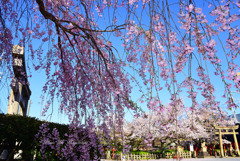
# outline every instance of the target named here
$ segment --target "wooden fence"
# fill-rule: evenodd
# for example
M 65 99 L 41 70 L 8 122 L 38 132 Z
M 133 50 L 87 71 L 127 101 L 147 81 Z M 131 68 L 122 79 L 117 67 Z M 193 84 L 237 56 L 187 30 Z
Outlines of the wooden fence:
M 130 154 L 128 155 L 122 155 L 122 161 L 123 159 L 128 160 L 142 160 L 153 159 L 157 159 L 156 154 L 144 154 L 140 155 Z
M 190 151 L 188 152 L 178 152 L 178 156 L 182 157 L 183 158 L 192 158 L 192 152 Z M 166 153 L 164 158 L 172 158 L 176 155 L 173 151 L 173 153 Z
M 140 155 L 132 154 L 125 155 L 121 154 L 115 154 L 113 159 L 114 160 L 127 160 L 125 161 L 131 160 L 135 160 L 133 161 L 140 160 L 154 159 L 167 158 L 175 158 L 173 157 L 177 154 L 173 153 L 166 153 L 164 154 L 144 154 Z M 179 152 L 178 155 L 179 156 L 183 158 L 192 158 L 192 152 Z M 111 158 L 106 158 L 109 159 Z

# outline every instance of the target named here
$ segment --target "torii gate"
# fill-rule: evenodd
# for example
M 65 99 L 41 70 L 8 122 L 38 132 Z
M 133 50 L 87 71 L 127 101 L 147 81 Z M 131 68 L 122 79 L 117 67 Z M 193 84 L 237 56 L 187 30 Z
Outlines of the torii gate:
M 219 131 L 214 133 L 219 135 L 219 142 L 221 150 L 221 156 L 224 157 L 223 147 L 222 140 L 222 135 L 233 135 L 235 143 L 238 156 L 240 156 L 239 147 L 238 148 L 238 143 L 236 135 L 237 134 L 239 133 L 234 131 L 237 129 L 238 129 L 239 126 L 238 125 L 230 127 L 226 127 L 218 126 L 214 125 L 215 129 L 216 129 Z M 229 132 L 229 130 L 232 130 L 232 132 Z
M 31 90 L 29 88 L 26 71 L 25 65 L 24 48 L 17 45 L 14 45 L 12 50 L 13 62 L 13 69 L 15 77 L 12 79 L 11 90 L 7 112 L 7 114 L 19 114 L 25 116 L 26 116 L 27 112 L 28 102 L 29 99 L 31 94 Z M 19 104 L 20 106 L 20 111 L 19 108 Z

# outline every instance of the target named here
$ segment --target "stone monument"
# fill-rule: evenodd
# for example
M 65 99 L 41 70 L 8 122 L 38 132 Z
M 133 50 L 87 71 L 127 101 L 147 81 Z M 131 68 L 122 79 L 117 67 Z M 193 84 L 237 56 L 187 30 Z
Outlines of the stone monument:
M 204 142 L 202 143 L 201 144 L 201 150 L 198 157 L 203 158 L 210 157 L 209 153 L 207 151 L 207 145 L 206 147 L 205 142 Z

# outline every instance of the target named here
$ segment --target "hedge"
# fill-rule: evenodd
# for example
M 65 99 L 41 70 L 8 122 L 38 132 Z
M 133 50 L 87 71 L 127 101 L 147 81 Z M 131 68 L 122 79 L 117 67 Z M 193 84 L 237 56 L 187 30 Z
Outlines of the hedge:
M 35 138 L 35 136 L 38 132 L 39 131 L 39 127 L 44 123 L 48 123 L 48 128 L 49 128 L 51 132 L 54 127 L 58 130 L 61 139 L 64 138 L 64 134 L 69 133 L 69 127 L 70 126 L 61 124 L 48 122 L 44 121 L 41 121 L 35 118 L 29 117 L 25 117 L 17 115 L 10 115 L 0 114 L 0 154 L 5 149 L 9 150 L 8 151 L 8 155 L 13 159 L 13 154 L 17 152 L 19 151 L 17 150 L 23 150 L 22 157 L 21 161 L 28 161 L 32 160 L 33 155 L 35 152 L 38 156 L 34 159 L 37 160 L 44 160 L 41 156 L 40 150 L 39 143 L 40 140 Z M 48 153 L 49 159 L 47 160 L 55 160 L 56 156 L 55 152 L 50 150 L 51 151 L 48 150 L 49 155 Z M 16 146 L 16 143 L 21 143 L 20 145 Z M 98 156 L 100 156 L 99 151 L 98 149 Z M 95 150 L 91 148 L 93 151 Z M 90 154 L 92 153 L 91 151 Z

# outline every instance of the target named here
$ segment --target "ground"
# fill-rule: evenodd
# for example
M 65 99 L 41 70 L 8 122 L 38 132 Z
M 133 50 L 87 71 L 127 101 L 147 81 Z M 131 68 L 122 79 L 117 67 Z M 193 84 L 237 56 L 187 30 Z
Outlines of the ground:
M 188 159 L 183 159 L 180 161 L 240 161 L 240 158 L 190 158 Z M 155 160 L 148 160 L 149 161 L 176 161 L 176 158 L 175 160 L 171 159 L 157 159 Z M 109 161 L 111 160 L 107 160 L 103 159 L 100 161 Z M 147 160 L 143 160 L 143 161 L 147 161 Z
M 183 159 L 180 161 L 240 161 L 240 158 L 190 158 L 188 159 Z M 173 161 L 173 159 L 159 159 L 158 161 Z M 150 160 L 152 161 L 156 161 L 158 160 Z M 175 159 L 174 161 L 176 161 Z

